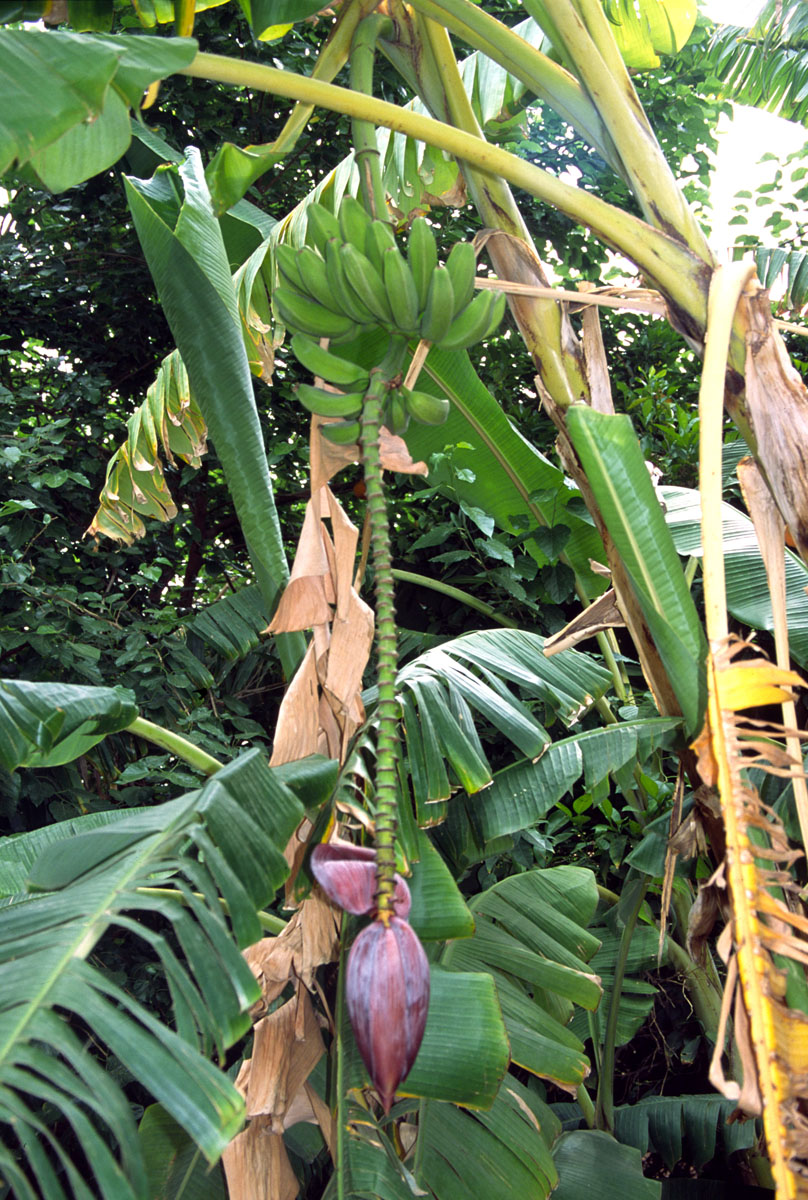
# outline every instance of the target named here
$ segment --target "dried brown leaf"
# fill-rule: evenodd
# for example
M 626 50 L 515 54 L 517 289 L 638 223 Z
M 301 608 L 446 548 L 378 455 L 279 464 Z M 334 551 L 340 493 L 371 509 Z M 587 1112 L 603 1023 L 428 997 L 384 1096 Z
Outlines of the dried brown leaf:
M 224 1152 L 222 1158 L 230 1200 L 296 1200 L 300 1186 L 289 1160 L 281 1135 L 272 1132 L 270 1117 L 259 1117 L 249 1122 L 245 1130 L 234 1138 Z
M 318 682 L 313 642 L 306 653 L 286 692 L 279 711 L 271 760 L 273 766 L 303 758 L 318 752 L 320 728 L 318 718 Z
M 325 1050 L 316 1016 L 307 989 L 300 987 L 294 997 L 254 1025 L 254 1039 L 250 1076 L 247 1084 L 246 1099 L 248 1117 L 270 1116 L 272 1132 L 282 1133 L 287 1110 Z
M 572 647 L 584 640 L 608 628 L 624 627 L 625 623 L 616 605 L 614 589 L 609 589 L 557 633 L 545 641 L 544 652 L 545 656 L 550 656 Z

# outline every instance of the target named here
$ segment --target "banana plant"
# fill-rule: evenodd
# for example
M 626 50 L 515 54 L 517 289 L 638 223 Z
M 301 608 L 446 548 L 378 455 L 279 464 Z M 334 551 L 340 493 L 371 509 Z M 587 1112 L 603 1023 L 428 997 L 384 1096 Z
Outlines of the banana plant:
M 269 147 L 224 147 L 206 168 L 192 149 L 176 168 L 125 182 L 132 216 L 186 368 L 189 382 L 227 476 L 266 609 L 273 610 L 288 575 L 253 400 L 240 311 L 254 304 L 262 325 L 260 280 L 271 290 L 276 332 L 287 326 L 340 341 L 368 325 L 400 334 L 394 374 L 410 369 L 419 343 L 435 342 L 424 369 L 455 415 L 473 428 L 536 525 L 551 523 L 533 497 L 533 482 L 556 491 L 564 475 L 530 448 L 497 415 L 477 384 L 458 333 L 442 328 L 413 276 L 413 322 L 399 324 L 392 282 L 409 278 L 384 271 L 372 275 L 340 222 L 345 194 L 360 193 L 376 219 L 385 215 L 391 164 L 417 142 L 419 176 L 448 156 L 443 195 L 462 184 L 488 230 L 485 246 L 538 375 L 537 388 L 558 432 L 562 469 L 576 483 L 594 526 L 569 513 L 569 563 L 591 590 L 590 546 L 608 562 L 619 609 L 661 716 L 653 727 L 638 722 L 567 736 L 542 752 L 544 730 L 486 670 L 492 647 L 438 654 L 385 683 L 378 708 L 396 712 L 409 724 L 407 747 L 419 818 L 452 787 L 440 774 L 444 753 L 484 844 L 535 823 L 584 773 L 598 781 L 619 774 L 646 740 L 672 738 L 692 785 L 719 783 L 736 928 L 721 942 L 742 989 L 735 1006 L 736 1039 L 745 1056 L 743 1090 L 723 1077 L 718 1049 L 714 1076 L 741 1111 L 754 1113 L 756 1079 L 765 1099 L 766 1136 L 782 1197 L 798 1194 L 799 1159 L 805 1155 L 794 1116 L 802 1075 L 795 1003 L 805 994 L 798 914 L 768 897 L 788 875 L 748 864 L 789 853 L 774 824 L 770 846 L 748 832 L 766 822 L 743 788 L 738 727 L 725 718 L 740 707 L 737 668 L 720 645 L 721 627 L 713 597 L 707 619 L 710 647 L 627 419 L 603 410 L 602 366 L 594 346 L 575 332 L 565 303 L 552 298 L 511 187 L 551 205 L 629 259 L 662 296 L 671 325 L 701 352 L 708 334 L 725 339 L 723 360 L 711 356 L 711 379 L 756 460 L 800 554 L 808 558 L 804 388 L 789 366 L 761 289 L 744 280 L 731 294 L 722 325 L 715 262 L 694 214 L 688 209 L 633 90 L 629 67 L 648 64 L 687 37 L 689 4 L 648 0 L 639 6 L 597 0 L 531 0 L 524 6 L 532 24 L 510 29 L 467 0 L 419 0 L 388 4 L 385 21 L 368 26 L 369 6 L 346 0 L 309 77 L 200 51 L 188 37 L 136 38 L 4 30 L 0 36 L 0 63 L 10 81 L 0 163 L 58 190 L 107 167 L 129 147 L 128 107 L 169 72 L 264 92 L 297 104 L 279 137 Z M 659 1194 L 654 1181 L 642 1181 L 636 1154 L 605 1137 L 615 1127 L 608 1093 L 600 1091 L 593 1109 L 580 1043 L 566 1027 L 571 1002 L 594 1008 L 600 985 L 584 969 L 585 928 L 595 909 L 577 914 L 578 931 L 560 919 L 569 916 L 562 897 L 553 901 L 553 947 L 527 896 L 547 883 L 532 871 L 522 886 L 488 890 L 477 903 L 478 928 L 461 925 L 430 936 L 425 919 L 420 938 L 442 942 L 429 975 L 436 1000 L 399 1105 L 383 1090 L 384 1118 L 371 1109 L 339 995 L 332 1027 L 337 1051 L 336 1092 L 307 1096 L 337 1163 L 332 1190 L 344 1194 L 475 1194 L 462 1149 L 485 1132 L 489 1194 L 547 1195 L 560 1175 L 559 1195 L 575 1196 L 577 1166 L 608 1161 L 622 1194 Z M 88 869 L 76 853 L 43 853 L 26 877 L 26 887 L 51 892 L 78 886 L 82 893 L 75 930 L 59 928 L 60 962 L 70 960 L 63 1006 L 75 1013 L 99 987 L 74 961 L 102 933 L 120 888 L 165 883 L 163 859 L 190 838 L 203 854 L 171 870 L 183 871 L 214 911 L 217 888 L 240 925 L 227 945 L 255 932 L 232 863 L 218 843 L 238 831 L 255 838 L 255 825 L 241 819 L 237 803 L 217 809 L 219 778 L 259 769 L 255 755 L 221 769 L 192 754 L 212 780 L 179 806 L 176 842 L 143 818 L 116 834 L 98 831 Z M 241 260 L 235 282 L 223 235 L 224 214 L 291 147 L 315 105 L 348 115 L 355 124 L 356 159 Z M 480 81 L 491 63 L 502 84 L 507 119 L 516 103 L 534 94 L 575 127 L 629 185 L 639 217 L 541 170 L 484 137 Z M 309 276 L 275 286 L 282 244 L 319 240 L 349 273 L 351 312 L 330 312 L 328 329 L 313 322 Z M 552 1147 L 559 1126 L 505 1074 L 508 1063 L 576 1089 L 588 1123 L 599 1127 L 562 1136 Z M 244 1009 L 255 995 L 244 974 L 236 1017 L 230 1000 L 216 1009 L 226 1031 L 213 1033 L 205 1004 L 190 1000 L 187 979 L 164 951 L 164 967 L 184 1004 L 181 1030 L 188 1036 L 201 1024 L 220 1051 L 245 1028 Z M 59 734 L 65 713 L 50 697 L 19 725 L 12 688 L 11 765 L 33 761 Z M 478 1059 L 469 1040 L 457 1071 L 451 1069 L 453 998 L 474 994 L 495 1050 L 491 1061 Z M 527 756 L 493 778 L 470 720 L 470 696 L 489 719 L 513 720 L 509 735 Z M 361 74 L 359 51 L 386 55 L 413 99 L 409 108 L 374 98 Z M 387 927 L 397 865 L 387 806 L 379 805 L 378 918 Z M 16 1186 L 52 1185 L 52 1156 L 39 1151 L 35 1135 L 9 1158 Z M 235 1126 L 238 1106 L 184 1125 L 212 1158 Z M 249 11 L 256 38 L 308 16 L 312 7 L 253 2 Z M 367 394 L 380 399 L 372 331 L 342 360 L 370 370 Z M 756 667 L 754 694 L 762 704 L 796 681 L 782 666 L 780 676 Z M 21 919 L 50 947 L 46 904 L 40 927 L 40 897 L 20 902 Z M 253 884 L 245 893 L 255 909 L 286 868 L 264 874 L 248 861 Z M 290 676 L 304 651 L 299 631 L 280 632 L 283 663 Z M 84 908 L 97 869 L 111 859 L 104 909 Z M 407 1154 L 397 1122 L 418 1100 L 413 1154 Z M 618 1022 L 621 976 L 615 973 L 606 1043 L 613 1050 Z M 43 80 L 54 83 L 52 111 L 33 122 L 33 93 L 44 93 Z M 192 32 L 194 4 L 170 5 L 177 33 Z M 478 57 L 463 78 L 450 37 L 472 46 Z M 312 826 L 324 835 L 334 809 L 322 799 L 311 805 Z M 634 888 L 624 929 L 628 947 L 644 888 Z M 175 1092 L 153 1090 L 181 1124 L 178 1079 Z M 227 1170 L 245 1193 L 244 1159 L 234 1150 Z M 199 921 L 203 911 L 186 883 L 175 887 Z M 70 1110 L 80 1141 L 93 1145 L 82 1114 Z M 782 1000 L 775 969 L 785 960 L 790 989 Z M 77 1170 L 49 1141 L 74 1190 Z M 495 515 L 504 524 L 517 512 L 510 495 Z M 269 1109 L 252 1109 L 252 1145 Z M 764 956 L 769 989 L 760 987 L 754 955 Z M 111 1032 L 105 1007 L 94 1003 L 90 1015 Z M 349 61 L 352 89 L 331 83 Z M 391 133 L 374 144 L 365 136 L 370 123 Z M 144 1194 L 144 1176 L 133 1165 L 133 1194 Z M 367 165 L 385 151 L 385 173 Z M 796 1072 L 782 1068 L 787 1053 L 797 1056 Z M 112 1174 L 98 1186 L 112 1196 Z

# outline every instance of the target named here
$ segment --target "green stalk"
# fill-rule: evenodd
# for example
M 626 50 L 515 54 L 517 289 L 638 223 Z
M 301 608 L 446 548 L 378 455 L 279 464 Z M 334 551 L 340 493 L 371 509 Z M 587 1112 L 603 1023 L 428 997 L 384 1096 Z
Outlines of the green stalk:
M 355 160 L 358 166 L 363 200 L 366 208 L 372 217 L 387 221 L 386 195 L 381 172 L 380 155 L 377 144 L 375 126 L 366 120 L 354 116 L 351 126 Z M 373 94 L 373 77 L 377 37 L 392 30 L 390 19 L 376 13 L 361 22 L 356 30 L 350 55 L 350 76 L 352 88 L 368 96 Z
M 613 988 L 602 1048 L 602 1055 L 596 1103 L 596 1127 L 613 1134 L 614 1122 L 614 1069 L 617 1026 L 622 990 L 631 942 L 648 883 L 647 877 L 643 876 L 632 881 L 635 892 L 626 915 L 614 971 Z
M 149 721 L 138 717 L 126 727 L 127 731 L 159 746 L 197 769 L 207 776 L 211 776 L 224 765 L 200 748 L 181 736 Z
M 575 127 L 590 145 L 620 173 L 620 158 L 611 140 L 601 117 L 574 76 L 562 66 L 554 62 L 497 19 L 469 0 L 413 0 L 412 8 L 453 33 L 466 43 L 500 65 L 521 82 L 540 100 L 549 104 L 565 122 Z
M 580 14 L 572 11 L 569 0 L 544 0 L 537 6 L 533 0 L 526 0 L 525 6 L 540 25 L 545 12 L 558 31 L 563 46 L 597 111 L 601 114 L 618 152 L 627 178 L 648 222 L 668 232 L 684 243 L 708 265 L 713 266 L 713 256 L 692 210 L 679 189 L 640 103 L 627 69 L 620 55 L 600 0 L 584 0 L 579 4 Z
M 343 1033 L 346 1018 L 345 1007 L 345 953 L 347 916 L 343 913 L 340 945 L 335 1020 L 336 1062 L 336 1123 L 335 1168 L 338 1200 L 345 1200 L 346 1150 L 346 1126 L 345 1051 Z
M 519 624 L 500 615 L 494 608 L 470 594 L 462 590 L 435 579 L 416 573 L 395 569 L 391 573 L 395 580 L 412 583 L 435 591 L 459 602 L 479 612 L 501 626 L 508 628 L 521 628 Z
M 488 174 L 493 179 L 505 179 L 561 211 L 572 220 L 586 226 L 611 247 L 630 257 L 649 279 L 703 328 L 706 321 L 705 264 L 678 242 L 648 224 L 496 146 L 463 131 L 398 106 L 344 88 L 255 63 L 248 63 L 202 52 L 180 74 L 250 88 L 313 104 L 381 125 L 441 149 Z
M 373 371 L 363 407 L 361 439 L 376 596 L 376 631 L 377 647 L 378 719 L 376 780 L 376 901 L 378 918 L 387 924 L 392 916 L 395 867 L 398 726 L 399 708 L 396 696 L 397 646 L 391 554 L 387 506 L 383 491 L 379 444 L 379 431 L 385 382 L 382 370 Z
M 582 1084 L 577 1088 L 576 1097 L 581 1108 L 587 1127 L 591 1129 L 595 1129 L 595 1109 L 591 1098 L 585 1086 Z

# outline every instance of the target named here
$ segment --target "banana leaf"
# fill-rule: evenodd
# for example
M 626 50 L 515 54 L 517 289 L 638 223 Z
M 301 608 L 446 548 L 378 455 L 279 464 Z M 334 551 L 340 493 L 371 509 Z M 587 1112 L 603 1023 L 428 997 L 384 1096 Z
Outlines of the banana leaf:
M 124 729 L 139 715 L 133 694 L 126 689 L 2 680 L 0 684 L 0 764 L 9 772 L 21 766 L 38 767 L 61 765 L 80 756 L 110 733 Z
M 773 616 L 766 574 L 751 517 L 728 503 L 722 503 L 723 543 L 728 610 L 737 620 L 756 629 L 773 630 Z M 679 555 L 702 556 L 700 495 L 696 489 L 665 487 L 662 491 L 666 506 L 665 519 Z M 790 651 L 797 662 L 804 666 L 808 663 L 808 612 L 805 601 L 805 590 L 808 585 L 808 568 L 794 552 L 785 548 L 786 600 Z
M 656 987 L 643 978 L 644 973 L 656 970 L 659 938 L 658 930 L 641 925 L 636 927 L 632 936 L 621 991 L 615 1046 L 624 1046 L 634 1037 L 652 1009 L 657 992 Z M 602 920 L 589 927 L 602 942 L 590 963 L 590 967 L 600 978 L 604 994 L 602 1005 L 594 1015 L 595 1028 L 601 1039 L 612 996 L 615 964 L 619 952 L 621 937 Z M 590 1037 L 589 1019 L 586 1013 L 576 1010 L 568 1027 L 584 1042 Z
M 190 64 L 197 52 L 197 43 L 191 39 L 169 39 L 145 36 L 133 38 L 24 29 L 0 31 L 0 90 L 4 96 L 3 115 L 0 125 L 0 175 L 13 168 L 25 179 L 58 193 L 106 169 L 119 159 L 131 142 L 129 108 L 138 109 L 144 91 L 154 82 Z
M 649 1153 L 658 1153 L 670 1169 L 684 1158 L 700 1171 L 720 1153 L 726 1162 L 734 1152 L 755 1147 L 759 1136 L 758 1122 L 728 1122 L 735 1108 L 734 1102 L 714 1093 L 702 1095 L 667 1096 L 647 1096 L 634 1103 L 617 1107 L 614 1111 L 615 1136 L 621 1144 L 633 1147 L 644 1156 Z M 565 1131 L 575 1130 L 584 1123 L 577 1103 L 552 1105 L 553 1112 L 561 1119 Z
M 706 706 L 706 643 L 703 629 L 689 590 L 630 419 L 623 415 L 605 414 L 577 405 L 568 412 L 567 425 L 570 436 L 583 465 L 610 534 L 619 553 L 667 673 L 686 722 L 688 732 L 692 737 L 701 729 Z
M 632 1148 L 621 1144 L 603 1132 L 590 1129 L 561 1134 L 554 1147 L 553 1156 L 560 1181 L 558 1189 L 554 1193 L 555 1200 L 589 1200 L 596 1179 L 599 1200 L 661 1200 L 661 1185 L 659 1181 L 643 1178 L 641 1155 Z
M 244 1102 L 229 1080 L 207 1057 L 212 1051 L 219 1057 L 250 1028 L 249 1006 L 258 998 L 258 987 L 239 950 L 261 936 L 256 914 L 289 872 L 282 851 L 303 812 L 296 798 L 275 779 L 259 751 L 250 752 L 223 768 L 197 792 L 60 841 L 42 849 L 27 877 L 28 894 L 12 897 L 0 909 L 0 1118 L 15 1136 L 0 1149 L 0 1170 L 20 1200 L 47 1194 L 49 1200 L 91 1195 L 85 1178 L 105 1200 L 145 1200 L 148 1194 L 144 1156 L 126 1096 L 86 1045 L 86 1028 L 194 1139 L 210 1163 L 216 1159 L 243 1122 Z M 108 929 L 143 939 L 161 963 L 171 994 L 175 1028 L 163 1024 L 89 958 Z M 58 1139 L 42 1118 L 42 1104 L 54 1106 L 72 1129 L 73 1141 Z M 27 834 L 2 848 L 24 853 Z M 165 888 L 177 890 L 180 903 L 165 894 Z M 224 917 L 220 897 L 227 903 L 228 921 Z
M 191 149 L 174 182 L 183 186 L 182 202 L 178 212 L 165 195 L 165 171 L 157 183 L 124 178 L 132 215 L 166 315 L 188 374 L 189 383 L 207 425 L 226 478 L 265 603 L 271 611 L 289 576 L 240 326 L 238 305 L 220 227 L 213 215 L 198 152 Z M 302 635 L 280 635 L 278 645 L 286 674 L 290 675 L 304 649 Z

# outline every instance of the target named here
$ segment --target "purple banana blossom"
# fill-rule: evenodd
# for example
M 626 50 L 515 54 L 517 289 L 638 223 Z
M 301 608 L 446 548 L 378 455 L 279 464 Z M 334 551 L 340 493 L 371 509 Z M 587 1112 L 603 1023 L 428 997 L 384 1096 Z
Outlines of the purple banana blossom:
M 311 856 L 311 869 L 316 879 L 331 901 L 347 912 L 356 915 L 366 915 L 375 913 L 376 867 L 376 851 L 369 847 L 359 847 L 346 842 L 335 841 L 331 843 L 316 845 Z M 400 875 L 396 874 L 393 901 L 395 915 L 407 920 L 412 902 L 408 886 Z
M 398 1085 L 407 1075 L 412 1067 L 421 1044 L 427 1019 L 430 988 L 429 964 L 419 938 L 406 921 L 394 915 L 386 926 L 380 919 L 372 922 L 357 937 L 349 953 L 345 989 L 347 1006 L 359 1050 L 386 1112 L 390 1111 Z
M 346 1002 L 357 1045 L 386 1113 L 390 1111 L 398 1085 L 410 1071 L 420 1048 L 426 1023 L 430 990 L 429 962 L 419 939 L 408 923 L 411 902 L 410 891 L 404 879 L 396 873 L 393 900 L 394 915 L 386 921 L 376 918 L 358 934 L 349 954 L 345 984 Z M 315 846 L 311 856 L 311 870 L 330 900 L 354 915 L 376 915 L 376 851 L 339 841 Z

